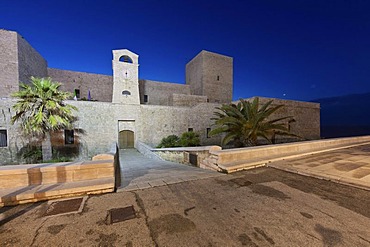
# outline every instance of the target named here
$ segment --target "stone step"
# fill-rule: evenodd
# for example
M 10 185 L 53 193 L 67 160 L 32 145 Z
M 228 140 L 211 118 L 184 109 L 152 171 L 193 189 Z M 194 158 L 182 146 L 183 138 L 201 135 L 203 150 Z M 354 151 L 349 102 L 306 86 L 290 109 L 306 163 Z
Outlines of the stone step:
M 0 166 L 0 189 L 19 187 L 34 185 L 49 184 L 80 181 L 102 178 L 114 177 L 114 167 L 111 160 L 94 160 L 96 161 L 56 163 L 46 164 L 24 165 Z
M 115 170 L 119 172 L 119 166 L 115 168 L 117 166 L 114 154 L 101 154 L 93 157 L 92 161 L 86 161 L 25 165 L 0 166 L 0 206 L 12 205 L 51 199 L 63 197 L 110 192 L 114 191 L 119 182 L 115 177 Z
M 6 206 L 40 201 L 66 197 L 78 196 L 90 194 L 97 194 L 111 192 L 115 190 L 115 186 L 114 176 L 109 178 L 103 178 L 80 181 L 73 182 L 61 183 L 38 185 L 33 185 L 9 188 L 5 189 L 0 189 L 0 206 Z

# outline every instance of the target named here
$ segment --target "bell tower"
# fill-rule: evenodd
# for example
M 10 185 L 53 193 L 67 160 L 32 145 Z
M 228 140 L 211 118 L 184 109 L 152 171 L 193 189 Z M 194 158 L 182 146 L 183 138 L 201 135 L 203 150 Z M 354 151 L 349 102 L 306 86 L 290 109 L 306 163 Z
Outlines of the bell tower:
M 138 77 L 138 55 L 126 49 L 120 50 L 113 50 L 113 59 L 112 63 L 113 69 L 113 90 L 112 103 L 131 104 L 140 104 L 139 90 Z

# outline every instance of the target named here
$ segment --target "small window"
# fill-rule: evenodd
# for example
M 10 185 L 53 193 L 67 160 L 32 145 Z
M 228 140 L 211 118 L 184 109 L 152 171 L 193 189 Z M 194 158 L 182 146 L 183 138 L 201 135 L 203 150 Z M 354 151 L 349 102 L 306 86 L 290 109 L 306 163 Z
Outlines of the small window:
M 188 132 L 193 132 L 193 128 L 188 128 Z
M 65 139 L 65 144 L 74 144 L 74 130 L 66 130 L 64 131 Z
M 209 138 L 211 137 L 209 134 L 211 130 L 211 128 L 207 128 L 206 131 L 206 137 Z
M 80 97 L 80 89 L 76 89 L 74 90 L 75 92 L 75 97 L 79 99 Z
M 127 96 L 131 95 L 130 91 L 126 90 L 124 90 L 123 92 L 122 90 L 122 95 Z
M 220 77 L 221 76 L 217 76 L 217 81 L 219 81 Z
M 148 102 L 148 95 L 144 95 L 144 99 L 143 97 L 144 103 L 146 103 Z
M 7 147 L 7 130 L 0 130 L 0 147 Z

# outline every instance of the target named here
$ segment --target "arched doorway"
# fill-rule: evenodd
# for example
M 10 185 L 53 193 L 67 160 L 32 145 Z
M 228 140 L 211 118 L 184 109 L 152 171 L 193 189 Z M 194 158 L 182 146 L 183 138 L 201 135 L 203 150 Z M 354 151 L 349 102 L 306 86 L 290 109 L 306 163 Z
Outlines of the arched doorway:
M 124 130 L 119 132 L 119 147 L 120 149 L 127 148 L 134 148 L 134 132 L 129 130 Z

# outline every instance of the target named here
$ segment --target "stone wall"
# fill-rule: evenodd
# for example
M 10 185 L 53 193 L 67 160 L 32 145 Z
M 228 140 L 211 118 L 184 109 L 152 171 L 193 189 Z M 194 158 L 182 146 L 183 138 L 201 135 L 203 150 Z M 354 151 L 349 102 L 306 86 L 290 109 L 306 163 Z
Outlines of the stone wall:
M 153 147 L 157 146 L 160 142 L 162 138 L 166 137 L 174 134 L 178 136 L 187 131 L 189 127 L 189 107 L 177 107 L 163 106 L 145 105 L 141 105 L 140 128 L 139 126 L 140 133 L 138 133 L 141 141 Z
M 77 101 L 68 101 L 67 103 L 74 105 L 79 109 L 77 115 L 79 120 L 74 125 L 75 128 L 83 130 L 84 134 L 81 138 L 81 143 L 84 150 L 88 157 L 105 152 L 105 147 L 109 146 L 114 141 L 118 142 L 119 122 L 125 120 L 134 122 L 135 139 L 137 139 L 137 123 L 138 115 L 140 112 L 140 106 L 130 105 L 124 105 L 101 102 Z
M 194 106 L 200 103 L 207 103 L 207 97 L 205 96 L 194 95 L 176 94 L 172 94 L 172 97 L 170 97 L 170 105 L 177 106 Z
M 0 72 L 1 70 L 0 77 L 0 98 L 9 97 L 11 93 L 15 92 L 19 90 L 19 83 L 18 64 L 17 37 L 17 33 L 15 32 L 3 30 L 0 29 Z
M 285 120 L 288 128 L 290 128 L 291 133 L 301 136 L 304 140 L 311 140 L 320 139 L 320 104 L 316 103 L 296 101 L 259 97 L 262 105 L 270 100 L 273 100 L 273 105 L 285 105 L 280 109 L 274 113 L 274 118 L 278 118 L 282 117 L 291 116 L 295 121 L 288 123 L 288 120 Z M 286 141 L 286 139 L 282 137 L 282 141 Z M 293 140 L 297 140 L 294 137 Z
M 211 104 L 203 103 L 193 107 L 177 107 L 141 105 L 140 136 L 140 140 L 154 147 L 158 145 L 163 137 L 174 134 L 179 136 L 183 133 L 188 131 L 189 128 L 200 135 L 201 145 L 207 145 L 214 144 L 219 145 L 221 140 L 221 136 L 215 136 L 211 138 L 207 138 L 207 128 L 211 128 L 213 122 L 211 119 L 216 106 L 220 106 L 217 104 Z
M 78 145 L 78 152 L 80 158 L 88 158 L 100 153 L 106 152 L 106 147 L 111 145 L 112 142 L 117 142 L 119 137 L 119 131 L 127 128 L 123 123 L 130 123 L 130 129 L 134 132 L 135 138 L 135 142 L 140 141 L 148 144 L 153 147 L 157 146 L 163 137 L 174 134 L 179 136 L 190 128 L 195 132 L 199 133 L 201 141 L 201 145 L 220 145 L 222 136 L 207 137 L 207 128 L 211 129 L 213 122 L 212 118 L 216 107 L 220 106 L 220 104 L 210 103 L 201 103 L 191 107 L 182 107 L 150 105 L 126 105 L 103 102 L 81 101 L 67 101 L 68 104 L 74 105 L 79 109 L 76 113 L 78 117 L 78 121 L 74 123 L 75 135 L 75 140 Z M 307 139 L 319 139 L 319 105 L 315 103 L 298 102 L 294 101 L 276 100 L 275 104 L 284 104 L 287 106 L 281 110 L 276 117 L 290 115 L 294 115 L 295 122 L 291 126 L 293 133 L 299 134 Z M 17 160 L 17 154 L 30 141 L 23 136 L 18 124 L 14 126 L 10 124 L 10 117 L 15 114 L 11 108 L 15 101 L 10 99 L 5 99 L 0 101 L 0 129 L 7 129 L 8 139 L 8 146 L 0 149 L 1 164 L 5 164 Z M 59 133 L 59 137 L 54 136 L 53 143 L 63 148 L 64 144 L 63 133 Z M 262 97 L 261 102 L 269 99 Z M 77 146 L 69 145 L 71 148 Z
M 7 138 L 7 147 L 0 147 L 0 165 L 7 164 L 11 164 L 16 163 L 22 159 L 19 154 L 22 149 L 27 143 L 32 140 L 22 135 L 22 130 L 19 124 L 11 125 L 11 118 L 15 113 L 12 108 L 12 107 L 16 100 L 10 99 L 2 99 L 0 102 L 0 130 L 6 130 Z
M 150 105 L 172 105 L 171 99 L 173 94 L 179 94 L 190 95 L 190 87 L 187 85 L 174 83 L 162 82 L 147 80 L 139 80 L 140 98 L 140 103 Z M 148 102 L 144 102 L 144 95 L 147 95 L 148 99 Z
M 48 74 L 47 69 L 47 62 L 23 37 L 18 34 L 17 36 L 18 50 L 18 63 L 19 77 L 19 81 L 25 83 L 30 83 L 30 76 L 39 77 L 47 77 Z
M 214 108 L 222 106 L 220 105 L 222 104 L 212 103 L 201 103 L 191 108 L 189 122 L 191 123 L 190 126 L 195 132 L 199 133 L 202 142 L 200 143 L 203 145 L 221 145 L 221 135 L 213 136 L 207 136 L 207 128 L 212 129 L 213 129 L 213 125 L 214 121 L 210 119 L 214 116 L 214 112 L 217 110 Z
M 75 88 L 80 90 L 80 98 L 88 98 L 88 92 L 90 89 L 90 94 L 93 100 L 105 102 L 112 102 L 113 82 L 113 78 L 112 76 L 97 74 L 64 70 L 48 68 L 48 76 L 52 78 L 55 81 L 62 83 L 61 89 L 69 92 L 74 93 Z
M 195 166 L 200 167 L 201 164 L 203 160 L 207 159 L 210 155 L 210 151 L 217 151 L 222 150 L 222 148 L 218 146 L 202 146 L 198 147 L 186 147 L 168 148 L 152 149 L 153 153 L 159 156 L 164 160 Z

